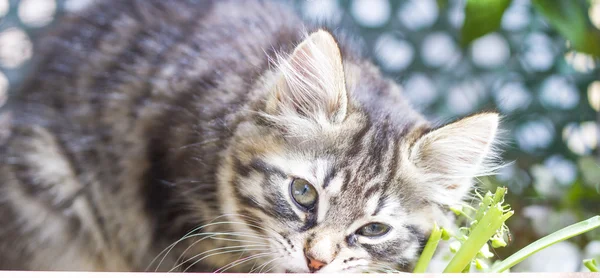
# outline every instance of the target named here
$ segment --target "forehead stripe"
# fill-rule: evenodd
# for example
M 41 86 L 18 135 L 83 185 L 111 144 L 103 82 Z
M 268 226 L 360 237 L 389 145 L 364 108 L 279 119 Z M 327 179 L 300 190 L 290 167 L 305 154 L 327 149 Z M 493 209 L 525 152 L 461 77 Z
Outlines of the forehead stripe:
M 350 169 L 345 169 L 344 171 L 344 175 L 342 181 L 342 186 L 341 191 L 345 191 L 348 189 L 348 185 L 351 183 L 350 179 L 351 175 L 352 177 Z
M 377 183 L 366 190 L 364 194 L 364 198 L 366 199 L 370 199 L 375 193 L 380 191 L 381 189 L 381 184 L 379 183 Z
M 287 178 L 287 176 L 284 171 L 275 166 L 271 165 L 260 159 L 256 158 L 251 161 L 249 167 L 252 169 L 256 171 L 261 172 L 268 175 L 277 175 L 283 178 Z
M 393 141 L 391 145 L 392 151 L 392 157 L 388 167 L 388 174 L 387 176 L 384 180 L 384 185 L 387 187 L 392 186 L 392 182 L 393 183 L 397 173 L 399 165 L 399 157 L 400 147 L 394 142 Z
M 363 139 L 365 136 L 370 130 L 372 126 L 370 120 L 368 119 L 367 118 L 366 122 L 362 128 L 358 131 L 358 133 L 353 136 L 351 144 L 352 144 L 349 149 L 347 153 L 348 158 L 349 157 L 353 157 L 359 154 L 362 149 Z M 347 159 L 346 163 L 351 163 Z
M 323 184 L 323 186 L 322 186 L 324 189 L 328 187 L 332 179 L 336 176 L 337 170 L 338 169 L 332 168 L 331 168 L 325 177 Z
M 377 215 L 381 210 L 384 206 L 385 202 L 385 195 L 383 194 L 379 197 L 377 205 L 372 215 L 373 216 Z

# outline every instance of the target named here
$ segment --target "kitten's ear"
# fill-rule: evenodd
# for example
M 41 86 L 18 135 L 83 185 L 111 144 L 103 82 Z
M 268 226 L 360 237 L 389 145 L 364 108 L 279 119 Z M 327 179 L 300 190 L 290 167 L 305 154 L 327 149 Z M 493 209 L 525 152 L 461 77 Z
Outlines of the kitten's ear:
M 281 62 L 279 68 L 280 74 L 272 95 L 267 102 L 267 113 L 274 115 L 294 117 L 301 117 L 318 123 L 327 124 L 342 122 L 346 116 L 348 104 L 341 53 L 337 43 L 331 34 L 321 29 L 311 34 L 301 43 L 295 49 L 290 57 Z
M 499 121 L 499 115 L 495 113 L 485 113 L 468 117 L 437 129 L 426 134 L 416 141 L 410 152 L 410 160 L 422 171 L 429 182 L 426 186 L 438 203 L 449 204 L 460 202 L 466 195 L 471 188 L 474 177 L 490 174 L 497 168 L 493 163 L 497 157 L 493 147 L 497 136 Z

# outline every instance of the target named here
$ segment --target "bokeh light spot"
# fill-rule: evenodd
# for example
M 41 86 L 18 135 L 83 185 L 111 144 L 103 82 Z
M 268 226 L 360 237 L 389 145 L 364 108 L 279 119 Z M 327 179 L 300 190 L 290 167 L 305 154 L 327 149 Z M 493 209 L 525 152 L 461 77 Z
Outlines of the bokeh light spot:
M 434 32 L 425 37 L 422 43 L 422 58 L 424 63 L 429 66 L 434 67 L 448 66 L 453 61 L 459 60 L 460 56 L 457 45 L 452 37 L 448 34 L 444 32 Z
M 553 66 L 555 57 L 556 50 L 553 46 L 553 42 L 546 34 L 540 33 L 530 33 L 525 39 L 523 52 L 521 55 L 521 61 L 524 68 L 529 71 L 543 72 L 549 70 Z
M 600 1 L 596 0 L 594 0 L 591 5 L 588 12 L 590 19 L 593 24 L 596 28 L 600 29 Z
M 9 0 L 0 0 L 0 19 L 6 15 L 7 14 L 10 7 Z
M 404 93 L 416 107 L 421 108 L 431 105 L 438 97 L 438 93 L 434 83 L 426 74 L 422 73 L 414 73 L 410 75 L 404 83 Z
M 342 13 L 339 5 L 337 1 L 327 0 L 328 1 L 323 0 L 319 1 L 302 1 L 302 11 L 305 17 L 310 20 L 314 22 L 325 22 L 329 23 L 334 24 L 338 23 L 341 19 Z
M 575 164 L 571 161 L 566 159 L 560 155 L 553 155 L 545 160 L 544 164 L 550 171 L 558 183 L 563 187 L 567 187 L 572 184 L 575 180 L 577 176 L 577 168 Z
M 448 10 L 447 14 L 449 23 L 455 28 L 457 29 L 461 27 L 463 25 L 465 17 L 465 9 L 466 1 L 464 0 L 458 0 L 456 1 L 449 1 L 450 5 L 451 4 Z
M 476 79 L 471 79 L 460 83 L 451 87 L 448 92 L 447 99 L 447 105 L 449 110 L 456 115 L 463 115 L 468 114 L 474 111 L 481 102 L 485 95 L 485 89 L 483 84 L 480 80 Z
M 400 22 L 410 30 L 419 30 L 425 28 L 431 27 L 436 21 L 438 17 L 438 6 L 436 0 L 408 0 L 410 1 L 405 1 L 398 11 L 397 15 Z
M 545 118 L 539 118 L 539 119 L 527 121 L 518 126 L 515 132 L 516 141 L 519 147 L 524 151 L 532 153 L 548 148 L 553 141 L 555 131 L 553 123 L 549 120 Z
M 595 68 L 595 65 L 594 58 L 586 54 L 573 51 L 569 52 L 565 54 L 565 59 L 573 68 L 574 69 L 579 72 L 585 73 L 589 72 Z
M 471 49 L 471 53 L 474 64 L 483 68 L 496 68 L 505 65 L 505 62 L 510 58 L 510 49 L 508 43 L 502 36 L 497 33 L 492 33 L 473 41 Z
M 574 108 L 578 104 L 580 99 L 578 91 L 574 84 L 564 76 L 556 75 L 552 75 L 542 82 L 540 97 L 542 104 L 548 108 L 556 108 L 565 110 Z
M 501 23 L 502 28 L 506 30 L 512 31 L 516 31 L 521 30 L 529 24 L 530 20 L 529 4 L 529 0 L 514 0 L 506 11 L 503 15 Z
M 52 21 L 54 17 L 56 10 L 56 4 L 55 0 L 21 0 L 21 1 L 18 7 L 18 13 L 19 17 L 23 23 L 32 27 L 40 27 L 46 25 Z
M 8 96 L 9 82 L 8 78 L 3 74 L 5 73 L 0 72 L 0 107 L 2 107 L 5 103 L 7 99 Z
M 588 100 L 590 105 L 595 111 L 599 111 L 600 113 L 600 81 L 593 81 L 588 87 L 587 96 L 588 94 Z
M 7 68 L 14 68 L 18 67 L 23 63 L 31 58 L 33 49 L 32 44 L 27 34 L 22 29 L 16 28 L 9 28 L 0 32 L 0 65 L 1 65 Z
M 588 154 L 593 150 L 597 148 L 599 137 L 600 139 L 600 130 L 595 122 L 591 121 L 587 121 L 580 124 L 574 123 L 570 123 L 566 125 L 563 129 L 562 133 L 563 141 L 565 141 L 569 149 L 574 153 L 580 155 L 584 155 Z
M 411 44 L 404 40 L 400 40 L 389 34 L 382 34 L 376 42 L 374 52 L 375 52 L 375 56 L 379 63 L 388 71 L 398 71 L 407 68 L 412 62 L 414 55 L 414 50 Z
M 353 0 L 351 7 L 351 12 L 356 21 L 361 25 L 365 27 L 379 27 L 387 23 L 390 17 L 391 12 L 390 3 L 386 0 Z
M 510 83 L 503 84 L 496 92 L 494 96 L 498 107 L 502 112 L 507 113 L 513 112 L 519 110 L 523 110 L 528 107 L 532 100 L 531 94 L 527 88 L 523 83 L 519 82 L 508 82 Z

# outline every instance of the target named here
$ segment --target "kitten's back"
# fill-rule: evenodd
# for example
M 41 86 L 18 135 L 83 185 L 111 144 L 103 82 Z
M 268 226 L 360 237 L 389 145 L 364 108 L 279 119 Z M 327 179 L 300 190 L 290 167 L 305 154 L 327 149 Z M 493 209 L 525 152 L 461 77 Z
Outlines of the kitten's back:
M 207 147 L 204 166 L 195 173 L 211 181 L 217 166 L 218 154 L 229 134 L 223 122 L 246 102 L 246 94 L 255 78 L 268 67 L 267 56 L 278 50 L 291 48 L 301 36 L 302 24 L 290 9 L 280 4 L 262 1 L 193 1 L 134 0 L 130 1 L 105 1 L 79 15 L 69 15 L 37 44 L 39 56 L 36 70 L 10 103 L 13 125 L 9 139 L 0 149 L 0 226 L 8 228 L 0 230 L 0 269 L 75 270 L 144 270 L 152 258 L 177 236 L 181 236 L 176 218 L 181 214 L 169 205 L 171 194 L 165 184 L 186 171 L 189 163 L 199 153 L 190 153 L 184 146 L 203 140 L 217 140 L 222 142 Z M 207 215 L 214 209 L 214 188 L 205 193 Z

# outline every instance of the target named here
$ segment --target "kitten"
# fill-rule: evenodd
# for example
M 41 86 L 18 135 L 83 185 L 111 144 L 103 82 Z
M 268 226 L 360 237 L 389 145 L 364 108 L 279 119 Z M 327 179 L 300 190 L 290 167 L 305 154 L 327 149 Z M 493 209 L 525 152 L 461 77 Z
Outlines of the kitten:
M 499 115 L 492 113 L 477 114 L 436 129 L 411 107 L 397 86 L 359 53 L 348 38 L 305 25 L 285 4 L 261 1 L 136 0 L 132 1 L 105 1 L 79 15 L 68 16 L 38 44 L 40 56 L 37 69 L 9 105 L 12 120 L 9 135 L 0 146 L 0 269 L 122 271 L 352 272 L 399 270 L 410 271 L 434 222 L 447 222 L 445 207 L 462 201 L 472 187 L 472 178 L 489 172 Z

